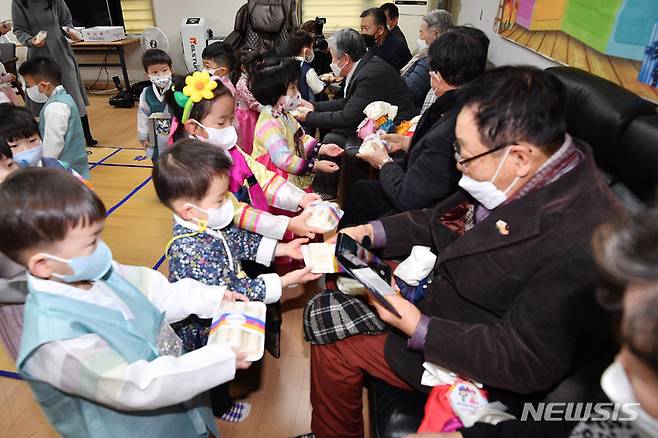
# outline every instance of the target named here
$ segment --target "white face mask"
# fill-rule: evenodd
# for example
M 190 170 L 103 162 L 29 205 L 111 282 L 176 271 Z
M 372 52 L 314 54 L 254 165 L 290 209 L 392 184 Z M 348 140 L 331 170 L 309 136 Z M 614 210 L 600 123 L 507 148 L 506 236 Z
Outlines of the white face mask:
M 305 56 L 305 60 L 307 63 L 311 63 L 313 62 L 315 57 L 314 52 L 313 50 L 310 50 L 310 54 L 307 53 Z
M 44 93 L 43 93 L 39 90 L 38 85 L 34 85 L 36 86 L 28 87 L 26 91 L 29 98 L 31 100 L 36 103 L 42 104 L 46 102 L 48 100 L 48 96 Z
M 157 87 L 160 89 L 164 89 L 168 88 L 171 84 L 172 80 L 172 75 L 170 74 L 167 74 L 163 75 L 150 75 L 149 78 L 152 83 Z
M 493 184 L 497 177 L 504 163 L 508 156 L 511 149 L 507 148 L 506 152 L 497 169 L 493 177 L 490 181 L 478 181 L 466 175 L 462 176 L 458 185 L 465 190 L 488 210 L 493 210 L 507 200 L 507 194 L 512 187 L 518 182 L 519 178 L 518 176 L 505 191 L 500 190 L 497 186 Z
M 208 133 L 208 138 L 204 138 L 200 136 L 196 136 L 199 140 L 204 141 L 221 148 L 225 150 L 229 150 L 237 144 L 238 136 L 235 126 L 231 126 L 226 128 L 209 128 L 192 119 L 196 124 L 204 129 Z
M 422 50 L 428 47 L 428 45 L 424 39 L 418 38 L 417 41 L 417 46 L 418 50 Z
M 619 403 L 637 403 L 637 399 L 635 395 L 623 365 L 616 359 L 606 370 L 603 374 L 601 380 L 601 386 L 603 390 L 612 402 Z M 640 406 L 630 406 L 624 409 L 631 410 L 637 414 L 637 418 L 631 423 L 636 427 L 646 433 L 648 437 L 654 437 L 658 436 L 658 419 L 654 418 L 650 415 Z
M 331 69 L 335 77 L 341 77 L 341 75 L 342 67 L 341 67 L 336 63 L 331 63 L 330 66 Z
M 206 223 L 209 228 L 218 229 L 222 229 L 233 223 L 234 213 L 235 213 L 233 204 L 230 200 L 226 200 L 219 208 L 215 208 L 204 210 L 192 204 L 186 204 L 189 206 L 207 214 L 208 218 Z M 205 222 L 194 217 L 193 221 L 200 223 Z
M 289 112 L 294 111 L 299 107 L 302 101 L 301 95 L 299 94 L 298 94 L 294 96 L 290 96 L 288 95 L 284 96 L 283 107 L 284 110 Z

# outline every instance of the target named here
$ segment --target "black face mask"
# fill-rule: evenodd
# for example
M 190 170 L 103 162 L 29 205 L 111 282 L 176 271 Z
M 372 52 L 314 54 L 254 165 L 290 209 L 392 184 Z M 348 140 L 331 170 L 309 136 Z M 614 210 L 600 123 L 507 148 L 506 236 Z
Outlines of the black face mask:
M 364 40 L 367 47 L 370 48 L 374 46 L 375 46 L 376 42 L 375 37 L 371 35 L 363 34 L 362 35 L 362 36 Z

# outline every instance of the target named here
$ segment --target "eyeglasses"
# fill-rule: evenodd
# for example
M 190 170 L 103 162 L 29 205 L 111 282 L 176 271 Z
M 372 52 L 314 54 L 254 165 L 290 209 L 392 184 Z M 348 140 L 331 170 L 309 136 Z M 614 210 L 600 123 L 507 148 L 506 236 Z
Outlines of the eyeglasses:
M 470 162 L 482 157 L 488 155 L 505 148 L 511 146 L 519 144 L 515 141 L 506 142 L 496 146 L 493 148 L 485 152 L 466 159 L 462 159 L 461 152 L 461 145 L 457 139 L 453 143 L 454 156 L 457 163 L 461 166 L 465 166 Z

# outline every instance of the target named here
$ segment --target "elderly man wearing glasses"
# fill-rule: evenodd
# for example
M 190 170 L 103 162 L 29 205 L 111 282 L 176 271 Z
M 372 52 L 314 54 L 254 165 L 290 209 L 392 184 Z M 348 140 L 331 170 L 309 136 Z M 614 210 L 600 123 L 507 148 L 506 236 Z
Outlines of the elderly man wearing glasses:
M 366 373 L 397 387 L 426 392 L 431 388 L 422 385 L 423 362 L 428 361 L 466 378 L 482 383 L 490 401 L 502 401 L 512 414 L 519 414 L 522 402 L 540 401 L 586 361 L 592 361 L 611 340 L 606 336 L 608 320 L 595 298 L 597 274 L 590 242 L 594 230 L 600 225 L 625 217 L 593 162 L 591 150 L 566 134 L 564 86 L 548 72 L 523 67 L 503 67 L 486 73 L 469 85 L 456 125 L 456 152 L 463 190 L 447 198 L 435 208 L 404 213 L 341 231 L 363 243 L 366 238 L 387 257 L 405 257 L 415 245 L 429 246 L 438 257 L 427 291 L 416 305 L 397 294 L 386 298 L 402 317 L 397 317 L 376 302 L 371 303 L 390 330 L 378 335 L 353 335 L 325 345 L 311 346 L 311 400 L 313 407 L 312 431 L 318 438 L 363 436 L 362 407 L 362 386 Z

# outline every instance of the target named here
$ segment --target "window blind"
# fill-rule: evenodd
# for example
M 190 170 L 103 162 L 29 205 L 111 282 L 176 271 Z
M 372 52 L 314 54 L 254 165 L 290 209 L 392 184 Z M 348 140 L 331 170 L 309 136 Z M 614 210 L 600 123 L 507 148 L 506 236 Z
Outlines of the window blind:
M 324 17 L 328 20 L 324 27 L 324 33 L 331 33 L 343 28 L 353 28 L 360 31 L 360 14 L 365 10 L 373 7 L 377 7 L 386 2 L 388 0 L 301 0 L 302 18 L 302 23 L 309 20 L 313 20 L 317 17 Z
M 121 0 L 121 4 L 124 21 L 124 25 L 127 33 L 141 33 L 146 28 L 154 26 L 154 15 L 151 0 Z

